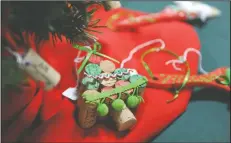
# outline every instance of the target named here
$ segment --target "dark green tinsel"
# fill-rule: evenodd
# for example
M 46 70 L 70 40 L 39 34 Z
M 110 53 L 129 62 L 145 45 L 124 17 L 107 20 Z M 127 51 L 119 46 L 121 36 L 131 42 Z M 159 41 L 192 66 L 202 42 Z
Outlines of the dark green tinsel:
M 30 34 L 34 33 L 36 36 L 36 42 L 37 44 L 44 40 L 48 40 L 49 36 L 49 32 L 52 33 L 54 40 L 56 35 L 60 40 L 62 34 L 71 42 L 81 42 L 91 40 L 89 36 L 88 31 L 95 31 L 94 29 L 102 26 L 97 26 L 98 20 L 94 21 L 91 21 L 91 16 L 96 9 L 90 11 L 86 11 L 88 7 L 93 4 L 102 4 L 108 8 L 105 2 L 98 2 L 92 1 L 88 2 L 84 1 L 72 1 L 68 2 L 72 7 L 68 7 L 67 1 L 8 1 L 10 2 L 5 2 L 9 8 L 8 24 L 9 28 L 15 34 L 20 35 L 24 31 Z

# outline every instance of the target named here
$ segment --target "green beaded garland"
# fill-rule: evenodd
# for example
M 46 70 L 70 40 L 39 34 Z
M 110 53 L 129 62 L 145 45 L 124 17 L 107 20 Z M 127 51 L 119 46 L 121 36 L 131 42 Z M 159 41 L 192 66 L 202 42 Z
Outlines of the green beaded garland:
M 139 97 L 133 96 L 129 96 L 127 100 L 127 105 L 129 108 L 133 108 L 137 107 L 137 106 L 140 102 L 141 101 L 137 98 Z
M 123 110 L 123 109 L 125 105 L 124 101 L 121 99 L 117 99 L 112 102 L 112 106 L 115 111 L 119 111 Z
M 103 103 L 104 104 L 99 104 L 97 108 L 97 112 L 99 116 L 103 116 L 102 117 L 107 115 L 109 111 L 109 109 L 107 105 Z

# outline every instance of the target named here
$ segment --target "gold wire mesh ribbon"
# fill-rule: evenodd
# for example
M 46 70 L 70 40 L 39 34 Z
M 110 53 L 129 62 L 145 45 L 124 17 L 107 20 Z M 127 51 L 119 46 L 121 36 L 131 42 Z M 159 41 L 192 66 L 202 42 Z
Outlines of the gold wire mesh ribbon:
M 135 18 L 134 15 L 130 13 L 126 12 L 119 12 L 115 14 L 114 14 L 107 20 L 106 25 L 109 29 L 115 30 L 117 29 L 113 27 L 112 24 L 113 22 L 117 20 L 122 16 L 128 16 L 128 17 L 132 22 Z
M 73 47 L 79 50 L 84 51 L 88 53 L 81 65 L 77 72 L 77 74 L 80 74 L 83 70 L 85 66 L 90 58 L 92 54 L 100 56 L 108 59 L 117 63 L 121 63 L 119 61 L 113 58 L 99 52 L 97 52 L 101 49 L 101 45 L 97 42 L 96 42 L 93 47 L 93 49 L 90 49 L 83 46 L 80 46 L 76 44 L 73 45 Z
M 153 52 L 157 52 L 162 51 L 174 56 L 179 59 L 181 57 L 169 50 L 157 48 L 152 48 L 148 50 L 143 53 L 141 57 L 141 62 L 143 65 L 145 69 L 148 73 L 151 78 L 154 79 L 155 79 L 155 77 L 147 63 L 144 61 L 144 57 L 148 54 L 152 53 Z M 181 87 L 175 90 L 175 94 L 173 98 L 174 99 L 168 100 L 167 99 L 167 103 L 169 103 L 173 101 L 179 97 L 179 93 L 186 85 L 189 79 L 190 75 L 190 69 L 189 65 L 187 61 L 184 62 L 184 63 L 187 69 L 182 85 L 180 86 Z

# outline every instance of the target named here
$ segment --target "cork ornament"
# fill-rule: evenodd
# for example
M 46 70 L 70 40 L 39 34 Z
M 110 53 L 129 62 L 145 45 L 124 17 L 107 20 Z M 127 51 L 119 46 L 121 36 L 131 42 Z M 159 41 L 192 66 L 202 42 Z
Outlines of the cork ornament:
M 146 87 L 151 88 L 159 88 L 167 90 L 174 88 L 174 97 L 166 102 L 170 103 L 178 99 L 181 91 L 186 88 L 197 86 L 211 86 L 229 91 L 230 91 L 230 68 L 220 68 L 210 73 L 205 72 L 201 65 L 200 67 L 201 71 L 204 71 L 202 75 L 190 75 L 190 67 L 187 58 L 188 52 L 195 51 L 193 48 L 186 50 L 183 57 L 178 55 L 171 51 L 165 48 L 165 44 L 162 40 L 156 39 L 136 47 L 132 50 L 127 58 L 123 60 L 119 68 L 116 69 L 115 63 L 117 60 L 100 54 L 93 50 L 95 52 L 89 51 L 89 52 L 83 61 L 77 73 L 79 74 L 83 72 L 83 76 L 81 79 L 82 86 L 84 87 L 81 94 L 84 102 L 80 106 L 79 122 L 83 128 L 89 128 L 97 123 L 97 116 L 102 117 L 110 115 L 116 124 L 118 132 L 131 129 L 135 124 L 137 120 L 130 109 L 137 108 L 141 102 L 144 102 L 142 95 Z M 167 66 L 170 62 L 176 70 L 180 71 L 183 70 L 179 68 L 174 64 L 179 63 L 185 65 L 184 69 L 185 73 L 179 75 L 163 74 L 165 73 L 154 74 L 144 59 L 149 54 L 155 52 L 164 52 L 169 54 L 178 59 L 165 62 Z M 150 77 L 148 79 L 144 76 L 140 75 L 136 70 L 132 69 L 124 68 L 124 64 L 131 60 L 134 53 L 147 46 L 156 42 L 160 42 L 163 46 L 151 48 L 144 52 L 141 56 L 141 62 L 144 68 Z M 88 119 L 86 112 L 90 109 L 92 110 L 90 117 L 93 119 Z M 92 55 L 101 57 L 94 61 L 95 57 L 91 59 Z M 200 56 L 201 60 L 201 55 L 199 51 L 195 52 Z M 128 121 L 126 116 L 130 116 Z M 96 46 L 100 46 L 98 42 Z
M 77 74 L 83 73 L 81 79 L 82 86 L 83 88 L 79 94 L 81 95 L 83 103 L 78 106 L 80 106 L 79 121 L 81 127 L 85 128 L 89 128 L 93 126 L 97 123 L 97 117 L 103 117 L 108 115 L 112 116 L 113 121 L 116 123 L 118 132 L 131 129 L 131 127 L 135 125 L 136 121 L 135 117 L 130 109 L 137 108 L 140 103 L 145 101 L 143 100 L 142 95 L 146 87 L 153 88 L 161 88 L 167 90 L 174 88 L 175 89 L 173 98 L 167 101 L 167 103 L 171 103 L 179 97 L 181 91 L 185 88 L 197 86 L 214 86 L 225 90 L 230 91 L 230 68 L 222 68 L 210 73 L 205 72 L 201 75 L 190 75 L 190 67 L 187 61 L 187 53 L 194 50 L 190 47 L 184 54 L 183 58 L 171 51 L 165 48 L 164 41 L 156 39 L 148 43 L 146 43 L 136 47 L 133 51 L 131 51 L 128 58 L 122 61 L 120 68 L 116 68 L 117 60 L 102 54 L 97 51 L 97 47 L 101 47 L 99 43 L 95 43 L 93 50 L 88 50 L 92 48 L 83 49 L 83 47 L 77 46 L 79 50 L 86 50 L 88 53 L 81 64 L 80 68 L 78 69 Z M 174 65 L 178 62 L 185 65 L 184 70 L 186 72 L 181 75 L 175 75 L 160 73 L 162 74 L 154 74 L 147 64 L 144 60 L 147 55 L 154 52 L 164 52 L 169 54 L 178 59 L 165 62 L 168 64 L 171 63 L 176 70 L 180 71 L 182 70 Z M 159 47 L 150 48 L 141 55 L 141 62 L 144 68 L 150 76 L 148 79 L 137 72 L 136 70 L 124 68 L 124 64 L 132 59 L 133 54 L 137 52 L 138 50 L 156 42 L 160 42 L 163 46 Z M 201 55 L 196 51 L 200 58 L 201 60 Z M 129 120 L 126 119 L 128 118 L 124 116 L 129 116 Z M 92 56 L 98 56 L 93 58 Z M 91 116 L 87 113 L 91 113 Z M 204 71 L 201 66 L 202 71 Z
M 136 108 L 143 100 L 141 91 L 143 91 L 147 84 L 147 79 L 143 76 L 138 74 L 136 70 L 132 69 L 122 68 L 116 68 L 117 60 L 102 54 L 96 51 L 96 46 L 100 46 L 97 42 L 95 46 L 95 51 L 90 51 L 91 48 L 87 48 L 87 52 L 89 52 L 83 60 L 76 74 L 84 73 L 80 76 L 81 85 L 78 87 L 82 90 L 77 90 L 81 96 L 81 101 L 78 105 L 80 110 L 79 113 L 79 123 L 82 128 L 90 128 L 97 123 L 97 117 L 104 117 L 110 115 L 117 126 L 118 131 L 122 131 L 127 130 L 134 126 L 136 122 L 136 119 L 132 112 L 129 108 Z M 75 45 L 80 50 L 86 50 L 86 48 Z

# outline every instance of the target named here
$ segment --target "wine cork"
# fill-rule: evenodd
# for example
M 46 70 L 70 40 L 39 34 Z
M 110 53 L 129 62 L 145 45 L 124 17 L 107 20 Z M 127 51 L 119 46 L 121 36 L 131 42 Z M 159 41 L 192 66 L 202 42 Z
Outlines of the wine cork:
M 108 60 L 104 60 L 100 62 L 100 67 L 102 71 L 108 73 L 112 73 L 115 69 L 116 68 L 114 63 Z
M 101 64 L 99 63 L 103 60 L 102 59 L 100 56 L 94 55 L 92 54 L 88 61 L 91 63 L 96 64 Z
M 97 117 L 97 112 L 96 107 L 97 109 L 97 103 L 85 103 L 85 102 L 82 98 L 82 103 L 80 105 L 79 110 L 80 108 L 79 115 L 79 122 L 81 127 L 84 128 L 90 128 L 96 123 Z M 98 96 L 99 94 L 100 93 L 95 90 L 89 90 L 85 91 L 82 95 L 83 99 L 86 96 Z
M 117 97 L 116 93 L 115 95 L 111 95 L 110 98 L 106 98 L 104 102 L 107 104 L 110 105 L 113 101 L 112 99 L 116 99 Z M 109 91 L 115 89 L 111 87 L 104 87 L 104 88 L 102 88 L 101 92 Z M 112 99 L 109 99 L 112 98 Z
M 116 124 L 118 131 L 124 131 L 130 129 L 135 125 L 137 121 L 133 113 L 126 107 L 121 111 L 119 112 L 112 110 L 111 113 L 112 117 Z
M 45 90 L 47 90 L 51 89 L 56 86 L 59 82 L 61 78 L 61 75 L 52 67 L 43 59 L 32 49 L 29 49 L 28 53 L 25 56 L 23 60 L 28 62 L 30 64 L 26 64 L 22 66 L 23 70 L 29 74 L 34 80 L 42 81 L 45 82 Z
M 138 74 L 135 75 L 132 75 L 129 79 L 129 80 L 131 83 L 135 82 L 140 79 L 144 77 Z M 145 83 L 141 85 L 140 84 L 138 91 L 138 93 L 141 97 L 143 95 L 144 91 L 145 88 L 147 84 Z
M 115 87 L 117 88 L 118 87 L 125 86 L 130 84 L 130 82 L 122 80 L 120 80 L 116 82 Z M 129 89 L 131 90 L 125 91 L 126 92 L 121 94 L 121 98 L 122 100 L 126 100 L 128 96 L 127 94 L 132 94 L 133 93 L 133 89 Z
M 106 87 L 110 87 L 114 86 L 117 80 L 115 79 L 117 78 L 109 77 L 111 78 L 106 78 L 101 81 L 101 84 Z

